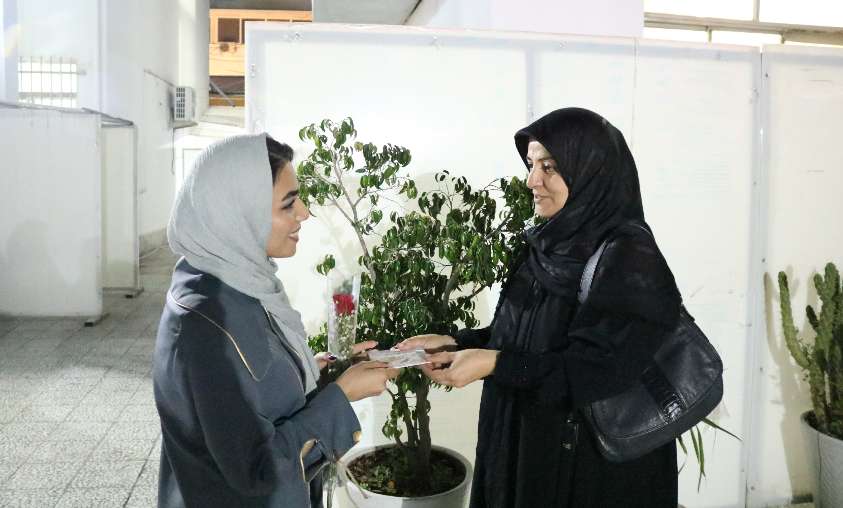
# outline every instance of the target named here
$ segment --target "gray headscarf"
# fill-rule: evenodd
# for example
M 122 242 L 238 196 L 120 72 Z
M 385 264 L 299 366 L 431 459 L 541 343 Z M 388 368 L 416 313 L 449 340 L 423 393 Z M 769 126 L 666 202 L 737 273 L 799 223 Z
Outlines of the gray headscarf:
M 266 133 L 256 135 L 233 136 L 211 145 L 201 153 L 177 196 L 167 231 L 169 245 L 173 252 L 184 256 L 191 266 L 214 276 L 240 292 L 258 299 L 277 322 L 288 344 L 299 354 L 304 367 L 306 392 L 314 390 L 320 372 L 308 344 L 300 313 L 291 307 L 282 282 L 276 277 L 277 265 L 266 253 L 266 244 L 271 228 L 272 194 L 273 186 L 266 145 Z

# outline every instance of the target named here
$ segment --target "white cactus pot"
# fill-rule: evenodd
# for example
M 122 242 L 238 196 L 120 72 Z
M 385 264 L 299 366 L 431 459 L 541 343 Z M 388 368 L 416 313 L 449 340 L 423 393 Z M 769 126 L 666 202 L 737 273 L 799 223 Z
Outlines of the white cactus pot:
M 813 495 L 815 508 L 836 508 L 843 507 L 843 441 L 817 431 L 807 422 L 807 417 L 810 412 L 806 412 L 801 415 L 802 429 L 810 464 L 809 465 L 813 481 Z

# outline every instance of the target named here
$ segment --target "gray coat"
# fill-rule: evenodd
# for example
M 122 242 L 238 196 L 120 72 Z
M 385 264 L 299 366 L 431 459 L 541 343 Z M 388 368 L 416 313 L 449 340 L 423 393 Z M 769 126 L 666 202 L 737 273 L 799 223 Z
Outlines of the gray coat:
M 163 434 L 158 507 L 289 507 L 300 508 L 321 506 L 321 466 L 345 453 L 359 438 L 359 423 L 345 395 L 335 383 L 305 397 L 302 362 L 294 350 L 287 345 L 274 322 L 258 300 L 232 289 L 214 276 L 192 268 L 183 258 L 176 266 L 159 328 L 154 356 L 154 389 Z

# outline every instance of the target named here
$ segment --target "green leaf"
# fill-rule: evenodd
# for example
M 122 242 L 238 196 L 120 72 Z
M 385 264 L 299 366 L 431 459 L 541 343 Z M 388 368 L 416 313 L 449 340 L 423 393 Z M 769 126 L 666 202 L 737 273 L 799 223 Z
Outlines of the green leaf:
M 700 477 L 698 481 L 698 491 L 701 484 L 701 479 L 706 475 L 705 470 L 705 456 L 704 445 L 702 436 L 701 432 L 698 426 L 693 428 L 696 429 L 699 445 L 699 449 L 700 453 L 699 455 L 700 473 Z
M 711 420 L 707 418 L 703 418 L 702 421 L 704 423 L 731 436 L 740 442 L 742 440 L 737 436 L 731 432 L 720 426 Z
M 323 275 L 327 275 L 336 265 L 335 259 L 333 255 L 327 254 L 322 262 L 318 264 L 316 268 L 317 272 Z

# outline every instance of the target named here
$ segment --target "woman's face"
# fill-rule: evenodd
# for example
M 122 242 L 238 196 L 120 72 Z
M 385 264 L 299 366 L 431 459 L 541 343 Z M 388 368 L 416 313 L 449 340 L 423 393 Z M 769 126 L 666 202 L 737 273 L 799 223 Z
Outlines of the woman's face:
M 291 257 L 295 254 L 302 222 L 310 216 L 308 209 L 298 197 L 299 187 L 296 176 L 291 164 L 287 163 L 277 174 L 276 181 L 273 187 L 272 212 L 272 224 L 266 247 L 268 257 L 281 258 Z
M 527 162 L 530 169 L 526 184 L 533 191 L 535 214 L 545 218 L 550 218 L 563 208 L 569 196 L 569 190 L 563 179 L 557 170 L 557 163 L 543 145 L 534 140 L 529 143 L 527 151 Z

